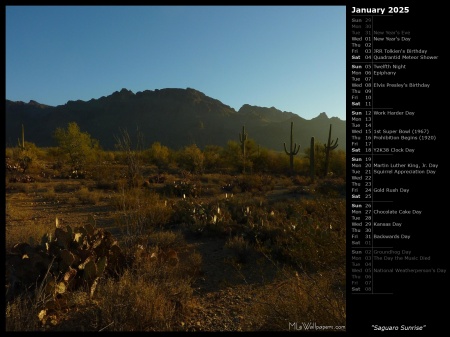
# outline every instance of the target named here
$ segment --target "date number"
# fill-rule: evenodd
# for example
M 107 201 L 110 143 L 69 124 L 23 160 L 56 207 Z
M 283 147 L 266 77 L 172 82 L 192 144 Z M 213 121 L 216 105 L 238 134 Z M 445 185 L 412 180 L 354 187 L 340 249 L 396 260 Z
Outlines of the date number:
M 388 13 L 392 14 L 393 13 L 409 13 L 409 7 L 388 7 Z

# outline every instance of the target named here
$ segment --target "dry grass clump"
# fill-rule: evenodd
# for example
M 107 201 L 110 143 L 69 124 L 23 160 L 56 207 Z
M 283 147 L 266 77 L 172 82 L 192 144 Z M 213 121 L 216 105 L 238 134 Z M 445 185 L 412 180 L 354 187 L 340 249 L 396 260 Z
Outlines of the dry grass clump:
M 111 161 L 107 161 L 102 164 L 95 167 L 91 167 L 90 170 L 92 173 L 92 177 L 95 182 L 97 189 L 108 190 L 113 190 L 117 191 L 119 188 L 119 181 L 122 175 L 123 167 L 119 165 L 115 164 Z
M 99 192 L 94 191 L 90 191 L 87 187 L 83 186 L 79 190 L 75 192 L 75 195 L 81 203 L 81 204 L 85 204 L 96 205 L 100 201 L 101 195 Z
M 242 236 L 238 235 L 230 238 L 226 241 L 225 245 L 225 249 L 231 252 L 234 260 L 238 263 L 246 263 L 251 252 L 251 248 L 249 244 Z
M 304 329 L 304 324 L 313 323 L 322 327 L 326 326 L 328 331 L 335 331 L 336 326 L 343 327 L 337 331 L 345 331 L 346 319 L 345 274 L 345 266 L 333 271 L 308 275 L 290 271 L 283 271 L 281 281 L 275 282 L 264 292 L 260 293 L 251 309 L 252 314 L 246 325 L 246 330 L 267 331 L 287 331 L 295 325 Z
M 148 242 L 152 245 L 164 248 L 174 248 L 178 249 L 184 245 L 184 239 L 182 234 L 178 232 L 168 231 L 156 231 L 148 235 Z
M 272 243 L 269 247 L 273 256 L 278 260 L 311 271 L 328 270 L 345 264 L 346 244 L 345 237 L 346 233 L 345 210 L 346 205 L 345 200 L 337 200 L 324 198 L 322 199 L 293 201 L 274 205 L 276 217 L 281 217 L 282 221 L 262 228 L 260 236 L 269 239 Z
M 321 180 L 317 183 L 317 187 L 316 188 L 318 192 L 325 196 L 330 197 L 345 197 L 346 193 L 346 181 L 342 178 L 331 178 L 327 177 L 327 178 Z
M 174 329 L 176 320 L 187 313 L 186 309 L 192 296 L 192 290 L 189 280 L 177 277 L 175 273 L 159 271 L 147 269 L 154 266 L 149 265 L 148 268 L 143 268 L 137 273 L 128 269 L 117 282 L 109 278 L 98 290 L 99 306 L 105 326 L 113 321 L 107 331 L 169 331 Z
M 58 183 L 54 185 L 54 191 L 58 193 L 68 193 L 77 191 L 79 188 L 79 183 L 75 182 L 76 183 L 68 183 L 64 182 L 66 183 Z
M 38 318 L 38 314 L 40 310 L 36 305 L 36 301 L 28 295 L 24 294 L 26 295 L 21 295 L 14 299 L 14 301 L 6 303 L 5 327 L 5 331 L 37 331 L 41 329 L 41 325 Z
M 57 200 L 57 195 L 54 186 L 50 186 L 46 188 L 46 189 L 42 194 L 43 198 L 49 201 L 53 201 Z
M 104 325 L 114 322 L 107 330 L 112 331 L 171 331 L 179 329 L 178 323 L 190 314 L 189 307 L 193 298 L 193 291 L 192 284 L 201 269 L 202 260 L 201 255 L 195 252 L 188 254 L 183 253 L 185 242 L 180 234 L 171 232 L 158 232 L 141 238 L 134 247 L 128 249 L 128 253 L 134 252 L 133 263 L 117 280 L 109 279 L 99 286 L 97 294 L 99 298 L 99 308 Z M 177 251 L 179 260 L 174 265 L 170 260 L 158 259 L 158 254 L 172 250 Z
M 5 190 L 17 192 L 15 193 L 24 193 L 26 194 L 31 192 L 32 191 L 32 187 L 29 183 L 15 182 L 14 183 L 6 182 L 5 189 Z
M 124 189 L 112 198 L 112 204 L 118 212 L 115 219 L 117 226 L 127 235 L 143 235 L 146 231 L 165 226 L 170 221 L 172 214 L 172 208 L 167 205 L 166 201 L 162 200 L 159 195 L 153 192 L 139 188 Z
M 36 242 L 40 242 L 43 235 L 47 233 L 52 224 L 50 223 L 46 223 L 41 217 L 37 217 L 38 214 L 31 208 L 25 211 L 23 210 L 19 210 L 15 205 L 15 201 L 13 201 L 9 198 L 7 198 L 5 207 L 6 223 L 5 240 L 6 252 L 10 251 L 16 243 L 25 242 L 30 242 L 30 238 Z

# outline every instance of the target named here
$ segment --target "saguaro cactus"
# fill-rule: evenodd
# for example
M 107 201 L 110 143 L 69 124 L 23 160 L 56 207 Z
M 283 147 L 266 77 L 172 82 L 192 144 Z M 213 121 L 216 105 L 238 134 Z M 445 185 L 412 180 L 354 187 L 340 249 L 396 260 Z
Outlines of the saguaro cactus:
M 310 173 L 311 181 L 314 182 L 315 178 L 315 156 L 314 158 L 315 152 L 315 138 L 313 137 L 311 137 L 310 152 Z
M 19 149 L 23 150 L 25 149 L 24 132 L 24 127 L 22 123 L 21 139 L 21 142 L 19 138 L 18 143 L 18 145 Z
M 324 144 L 325 148 L 326 155 L 325 164 L 325 176 L 329 175 L 328 174 L 330 158 L 330 152 L 338 147 L 338 139 L 337 137 L 335 141 L 331 141 L 332 124 L 330 124 L 328 140 L 327 144 Z
M 243 157 L 243 171 L 245 174 L 245 161 L 246 157 L 245 144 L 248 135 L 247 134 L 245 131 L 245 126 L 243 126 L 242 129 L 242 134 L 239 134 L 239 139 L 241 144 L 241 148 Z
M 296 143 L 293 143 L 293 122 L 291 122 L 290 141 L 290 151 L 287 151 L 286 144 L 287 143 L 283 143 L 286 154 L 290 156 L 290 170 L 293 171 L 293 159 L 294 155 L 298 154 L 298 153 L 300 149 L 300 145 L 298 145 L 298 148 Z

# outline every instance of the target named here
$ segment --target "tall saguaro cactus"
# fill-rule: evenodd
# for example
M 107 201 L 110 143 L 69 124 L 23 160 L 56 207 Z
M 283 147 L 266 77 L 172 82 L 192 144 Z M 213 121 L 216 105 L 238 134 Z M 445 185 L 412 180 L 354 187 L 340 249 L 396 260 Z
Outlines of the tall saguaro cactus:
M 326 155 L 325 164 L 325 176 L 329 175 L 328 174 L 330 158 L 330 152 L 338 147 L 338 139 L 337 137 L 335 141 L 331 141 L 332 124 L 330 124 L 328 140 L 327 144 L 324 144 L 325 148 Z
M 18 143 L 18 145 L 19 149 L 23 150 L 25 149 L 24 132 L 24 127 L 22 123 L 21 140 L 22 138 L 21 142 L 19 138 Z
M 310 152 L 310 173 L 311 181 L 314 182 L 315 178 L 315 138 L 313 137 L 311 137 Z
M 290 150 L 288 151 L 287 152 L 286 143 L 283 143 L 286 154 L 290 156 L 290 167 L 291 173 L 293 170 L 293 161 L 294 155 L 298 154 L 298 153 L 300 149 L 300 145 L 298 145 L 298 148 L 296 143 L 293 143 L 293 122 L 291 122 L 290 141 Z
M 245 131 L 245 126 L 243 126 L 242 129 L 242 134 L 239 134 L 239 139 L 241 144 L 241 148 L 243 157 L 243 171 L 245 174 L 245 161 L 246 157 L 245 144 L 248 135 L 247 134 Z

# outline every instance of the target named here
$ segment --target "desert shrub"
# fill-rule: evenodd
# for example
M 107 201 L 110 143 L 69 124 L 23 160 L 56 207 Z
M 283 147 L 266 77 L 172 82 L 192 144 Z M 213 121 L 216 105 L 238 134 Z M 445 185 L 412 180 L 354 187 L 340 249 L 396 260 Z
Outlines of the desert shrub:
M 277 224 L 277 230 L 272 232 L 271 238 L 265 232 L 266 228 L 271 230 L 271 226 L 263 227 L 261 236 L 272 241 L 271 250 L 276 259 L 304 270 L 314 271 L 332 268 L 345 264 L 345 200 L 333 200 L 325 199 L 292 201 L 287 203 L 278 203 L 275 207 L 277 213 L 283 221 Z
M 198 202 L 194 200 L 183 199 L 174 204 L 173 208 L 174 210 L 172 220 L 173 223 L 180 224 L 186 226 L 189 231 L 196 234 L 200 234 L 204 236 L 223 236 L 226 232 L 225 225 L 232 221 L 231 216 L 228 211 L 226 206 L 224 203 L 215 201 L 205 202 Z
M 321 179 L 318 183 L 316 188 L 317 192 L 329 197 L 345 197 L 346 193 L 346 183 L 344 179 L 340 178 L 334 178 L 326 177 L 328 178 Z
M 114 164 L 115 160 L 115 152 L 113 151 L 109 151 L 99 150 L 97 154 L 98 156 L 98 160 L 104 162 L 111 164 Z
M 90 191 L 87 187 L 83 186 L 79 190 L 75 192 L 75 195 L 82 204 L 89 204 L 94 205 L 98 203 L 100 199 L 100 195 L 96 192 L 94 191 Z
M 330 162 L 329 171 L 332 172 L 335 177 L 338 177 L 344 179 L 346 178 L 346 153 L 345 151 L 341 149 L 336 149 L 338 150 L 331 151 L 330 154 Z
M 56 147 L 47 147 L 45 148 L 41 148 L 42 152 L 41 153 L 42 157 L 40 157 L 42 160 L 48 163 L 53 163 L 56 161 L 57 161 L 59 154 L 59 149 Z
M 222 189 L 221 187 L 214 184 L 205 184 L 201 189 L 201 196 L 206 197 L 210 197 L 217 196 L 221 194 L 222 194 Z
M 40 152 L 36 145 L 34 143 L 27 142 L 22 146 L 16 147 L 12 149 L 12 154 L 11 158 L 18 166 L 22 173 L 28 173 L 26 172 L 34 173 L 39 172 L 42 166 L 42 162 L 38 159 L 38 155 Z
M 116 158 L 120 163 L 124 164 L 121 175 L 126 178 L 127 184 L 127 188 L 131 188 L 138 187 L 142 181 L 142 168 L 143 156 L 142 152 L 143 142 L 143 135 L 138 129 L 136 133 L 136 139 L 133 144 L 132 138 L 126 129 L 120 129 L 120 136 L 116 137 L 116 142 L 115 146 L 118 151 Z
M 72 122 L 68 124 L 67 129 L 61 128 L 57 128 L 54 133 L 54 138 L 58 143 L 60 159 L 70 164 L 70 172 L 77 171 L 81 172 L 84 171 L 85 165 L 90 162 L 95 161 L 97 157 L 97 151 L 99 147 L 98 141 L 94 139 L 86 132 L 82 132 L 76 122 Z
M 11 184 L 11 181 L 8 182 L 12 189 L 13 189 L 17 192 L 22 193 L 29 193 L 32 189 L 31 185 L 28 184 L 23 182 L 15 182 Z M 14 187 L 11 186 L 14 185 Z
M 64 183 L 59 183 L 54 186 L 54 191 L 58 193 L 68 193 L 77 191 L 79 188 L 78 183 L 77 185 Z
M 303 175 L 305 176 L 309 174 L 309 158 L 307 158 L 301 155 L 300 151 L 295 157 L 294 155 L 294 170 L 295 174 Z
M 65 203 L 74 207 L 79 204 L 80 200 L 76 197 L 74 196 L 70 196 L 72 197 L 68 197 L 65 201 Z
M 119 189 L 119 182 L 114 180 L 106 179 L 102 179 L 98 181 L 97 180 L 96 187 L 97 189 L 114 191 L 118 191 Z
M 240 145 L 237 141 L 228 141 L 226 146 L 221 153 L 221 156 L 223 159 L 224 166 L 231 170 L 231 171 L 238 172 L 242 172 L 243 164 L 242 152 L 241 151 Z
M 148 268 L 136 273 L 127 270 L 124 275 L 117 281 L 109 279 L 98 289 L 99 295 L 102 299 L 99 305 L 105 325 L 115 322 L 107 329 L 110 331 L 167 331 L 174 330 L 176 321 L 188 313 L 188 305 L 192 295 L 192 289 L 190 285 L 189 280 L 177 277 L 172 274 L 166 274 L 165 276 L 155 277 L 158 270 Z
M 168 206 L 166 201 L 161 200 L 157 193 L 139 188 L 129 189 L 124 188 L 112 198 L 112 204 L 118 212 L 115 221 L 121 230 L 128 235 L 139 235 L 144 234 L 148 230 L 152 231 L 156 227 L 162 227 L 168 223 L 172 215 L 172 209 Z
M 223 148 L 219 146 L 215 145 L 209 145 L 207 146 L 206 146 L 203 152 L 204 156 L 204 167 L 206 171 L 211 172 L 217 172 L 217 170 L 222 168 L 226 166 L 224 159 L 222 155 L 223 151 Z
M 264 148 L 259 150 L 257 154 L 252 158 L 253 166 L 253 172 L 260 172 L 265 173 L 269 172 L 270 169 L 269 162 L 270 151 Z
M 239 235 L 231 237 L 227 240 L 224 247 L 233 254 L 235 261 L 239 263 L 243 263 L 247 262 L 247 259 L 251 251 L 249 243 L 240 235 Z
M 153 246 L 157 246 L 163 248 L 173 248 L 177 249 L 184 244 L 184 239 L 182 235 L 178 232 L 168 231 L 164 230 L 162 231 L 158 231 L 148 234 L 148 244 Z
M 186 245 L 182 236 L 179 232 L 163 231 L 156 231 L 140 237 L 133 246 L 127 249 L 129 254 L 134 252 L 135 257 L 132 264 L 119 279 L 108 279 L 98 287 L 97 293 L 100 299 L 99 309 L 105 326 L 111 322 L 115 322 L 107 330 L 112 331 L 164 331 L 175 330 L 179 328 L 178 322 L 190 315 L 189 307 L 193 296 L 192 284 L 201 269 L 202 260 L 201 255 L 195 252 L 189 254 L 180 260 L 178 264 L 174 265 L 159 262 L 157 258 L 152 258 L 152 253 L 164 248 L 173 248 L 179 253 Z
M 194 202 L 183 199 L 173 205 L 172 222 L 178 224 L 193 224 L 196 222 L 195 211 L 195 207 Z
M 168 165 L 169 165 L 171 153 L 169 148 L 165 146 L 161 145 L 161 143 L 159 142 L 154 142 L 149 149 L 145 150 L 143 155 L 146 160 L 151 163 L 157 166 L 158 169 L 161 170 L 167 169 Z
M 296 175 L 292 177 L 292 183 L 297 186 L 307 186 L 311 184 L 311 180 L 310 177 L 306 176 L 305 176 Z
M 109 161 L 105 161 L 101 163 L 94 166 L 89 167 L 89 169 L 92 173 L 92 178 L 96 184 L 96 188 L 106 190 L 118 190 L 119 186 L 118 180 L 124 176 L 124 170 L 125 172 L 124 166 L 120 165 L 112 165 Z
M 180 151 L 179 151 L 176 157 L 176 161 L 179 167 L 193 173 L 199 173 L 203 171 L 204 167 L 204 156 L 201 150 L 194 144 L 185 147 Z
M 242 192 L 252 192 L 254 193 L 259 192 L 263 192 L 273 190 L 274 186 L 273 178 L 269 175 L 255 174 L 245 175 L 240 176 L 238 184 Z
M 12 158 L 14 154 L 14 148 L 10 147 L 6 147 L 5 152 L 5 157 L 8 158 Z
M 58 201 L 58 195 L 56 192 L 54 187 L 51 186 L 47 188 L 46 193 L 45 191 L 42 195 L 44 199 L 50 201 L 54 201 L 52 202 Z
M 331 327 L 325 332 L 336 331 L 334 327 L 339 326 L 345 331 L 346 319 L 345 274 L 345 266 L 327 273 L 306 274 L 282 270 L 280 279 L 276 282 L 265 292 L 261 292 L 251 308 L 252 315 L 246 323 L 245 330 L 268 331 L 286 331 L 294 328 L 294 322 L 306 332 L 302 323 L 307 324 L 314 321 L 317 326 L 324 326 Z
M 185 263 L 181 263 L 180 267 L 181 269 L 181 274 L 183 275 L 187 275 L 193 278 L 194 279 L 200 275 L 203 271 L 202 262 L 203 264 L 203 259 L 201 254 L 197 252 L 194 251 L 188 255 Z
M 237 195 L 231 198 L 227 198 L 224 203 L 224 208 L 227 209 L 230 215 L 233 222 L 239 224 L 245 224 L 254 223 L 266 218 L 265 217 L 266 213 L 265 206 L 265 202 L 264 198 L 260 197 L 253 197 L 248 193 L 242 193 L 244 194 Z
M 200 196 L 201 190 L 201 185 L 193 181 L 189 180 L 174 180 L 176 181 L 166 183 L 160 190 L 161 194 L 167 197 L 171 197 L 176 196 L 181 198 L 196 197 Z

